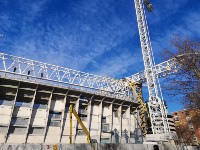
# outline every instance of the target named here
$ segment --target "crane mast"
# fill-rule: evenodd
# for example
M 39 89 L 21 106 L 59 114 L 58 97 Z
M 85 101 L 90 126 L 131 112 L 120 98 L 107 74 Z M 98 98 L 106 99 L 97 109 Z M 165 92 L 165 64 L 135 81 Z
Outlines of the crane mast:
M 143 0 L 134 0 L 136 13 L 137 20 L 141 45 L 142 52 L 145 70 L 145 76 L 147 80 L 147 84 L 149 95 L 148 105 L 149 113 L 151 121 L 151 125 L 153 134 L 157 134 L 168 133 L 169 131 L 169 127 L 167 119 L 167 116 L 168 112 L 163 100 L 161 91 L 158 79 L 156 79 L 156 75 L 153 66 L 155 65 L 154 60 L 148 29 L 143 2 Z M 148 11 L 152 11 L 152 8 L 151 10 L 147 7 Z

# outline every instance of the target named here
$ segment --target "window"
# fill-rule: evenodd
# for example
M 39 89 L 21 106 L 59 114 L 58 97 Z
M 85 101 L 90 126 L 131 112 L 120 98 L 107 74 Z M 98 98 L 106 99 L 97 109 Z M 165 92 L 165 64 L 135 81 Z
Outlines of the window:
M 103 124 L 102 127 L 102 132 L 109 132 L 109 124 Z
M 80 135 L 85 135 L 85 132 L 82 130 L 77 130 L 77 134 Z
M 195 135 L 194 135 L 192 139 L 193 141 L 197 141 L 197 139 Z
M 104 115 L 102 118 L 102 123 L 106 123 L 106 117 Z
M 190 116 L 190 115 L 189 111 L 184 112 L 186 113 L 186 116 Z
M 175 116 L 174 119 L 175 121 L 179 121 L 179 120 L 178 116 Z
M 109 143 L 109 138 L 101 138 L 101 143 Z
M 118 117 L 119 115 L 118 116 L 118 111 L 114 111 L 114 117 Z
M 189 124 L 189 129 L 192 130 L 194 130 L 194 127 L 192 123 Z
M 131 131 L 130 134 L 130 138 L 135 138 L 135 135 L 133 131 Z

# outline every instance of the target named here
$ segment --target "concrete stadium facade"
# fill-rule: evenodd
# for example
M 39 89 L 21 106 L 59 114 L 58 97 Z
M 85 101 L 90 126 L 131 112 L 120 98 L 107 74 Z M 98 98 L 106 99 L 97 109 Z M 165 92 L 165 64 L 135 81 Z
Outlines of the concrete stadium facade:
M 69 105 L 72 104 L 86 127 L 89 131 L 92 139 L 96 139 L 98 143 L 138 143 L 141 139 L 141 135 L 138 139 L 139 132 L 138 121 L 139 121 L 136 98 L 133 95 L 133 100 L 126 100 L 88 92 L 67 88 L 60 87 L 52 84 L 52 86 L 34 82 L 23 81 L 18 79 L 8 78 L 4 76 L 0 78 L 0 143 L 14 144 L 29 143 L 62 144 L 68 144 L 69 142 L 70 125 L 69 116 Z M 86 136 L 74 116 L 73 119 L 73 143 L 87 143 Z

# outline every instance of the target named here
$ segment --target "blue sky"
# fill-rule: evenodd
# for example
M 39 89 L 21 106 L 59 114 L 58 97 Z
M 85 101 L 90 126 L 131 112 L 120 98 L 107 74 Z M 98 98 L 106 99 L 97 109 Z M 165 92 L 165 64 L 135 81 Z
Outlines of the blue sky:
M 33 1 L 15 0 L 0 0 L 0 34 L 6 36 L 0 40 L 0 52 L 2 52 L 27 58 L 45 62 L 78 70 L 105 76 L 120 78 L 134 74 L 144 69 L 138 33 L 137 25 L 133 0 L 58 0 L 37 0 Z M 174 49 L 170 47 L 170 40 L 174 34 L 179 34 L 184 36 L 188 36 L 192 38 L 200 38 L 200 1 L 196 0 L 151 0 L 154 7 L 154 13 L 146 13 L 147 17 L 149 30 L 156 64 L 163 61 L 160 55 L 164 48 Z M 169 112 L 175 111 L 181 108 L 181 105 L 174 102 L 168 99 Z M 168 98 L 163 91 L 165 99 Z

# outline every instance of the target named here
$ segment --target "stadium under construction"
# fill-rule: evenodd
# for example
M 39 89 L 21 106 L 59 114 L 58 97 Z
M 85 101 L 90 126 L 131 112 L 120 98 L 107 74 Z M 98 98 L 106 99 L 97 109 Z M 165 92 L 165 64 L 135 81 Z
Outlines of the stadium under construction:
M 13 73 L 13 79 L 7 78 L 6 73 L 5 76 L 1 76 L 0 83 L 1 90 L 0 97 L 0 116 L 1 120 L 0 125 L 0 143 L 46 143 L 51 144 L 66 143 L 70 143 L 69 138 L 70 130 L 69 107 L 72 103 L 85 126 L 89 130 L 91 138 L 97 140 L 97 142 L 112 143 L 112 140 L 116 140 L 114 132 L 120 136 L 118 140 L 126 142 L 127 140 L 135 144 L 134 132 L 138 127 L 138 117 L 137 110 L 138 104 L 134 98 L 131 100 L 126 100 L 109 96 L 87 92 L 83 90 L 80 90 L 47 85 L 35 82 L 15 79 Z M 72 134 L 74 143 L 87 143 L 86 137 L 84 132 L 78 123 L 75 117 L 73 117 L 73 130 Z
M 45 63 L 5 54 L 0 52 L 0 143 L 7 144 L 21 144 L 25 143 L 36 144 L 58 144 L 81 143 L 143 143 L 143 141 L 168 142 L 172 139 L 174 128 L 172 118 L 169 118 L 167 108 L 163 99 L 158 78 L 172 73 L 177 69 L 177 65 L 172 59 L 155 66 L 148 30 L 146 18 L 143 3 L 146 6 L 147 10 L 151 12 L 153 8 L 149 0 L 134 0 L 140 39 L 145 70 L 144 71 L 122 79 L 115 79 L 108 77 L 104 77 L 74 70 Z M 142 83 L 147 83 L 149 98 L 146 104 L 142 98 Z
M 12 144 L 17 143 L 44 143 L 48 144 L 71 143 L 86 143 L 88 142 L 84 131 L 76 117 L 72 117 L 72 132 L 71 134 L 72 142 L 70 142 L 70 117 L 69 108 L 71 104 L 75 109 L 81 121 L 89 132 L 91 141 L 99 143 L 142 143 L 145 131 L 141 127 L 142 120 L 140 111 L 143 110 L 141 102 L 141 97 L 138 96 L 138 91 L 141 91 L 141 86 L 133 85 L 131 90 L 130 85 L 123 81 L 77 71 L 27 59 L 0 53 L 0 85 L 1 89 L 0 96 L 0 143 L 8 143 Z M 157 116 L 157 121 L 162 121 L 161 117 Z M 147 123 L 143 125 L 147 128 Z

